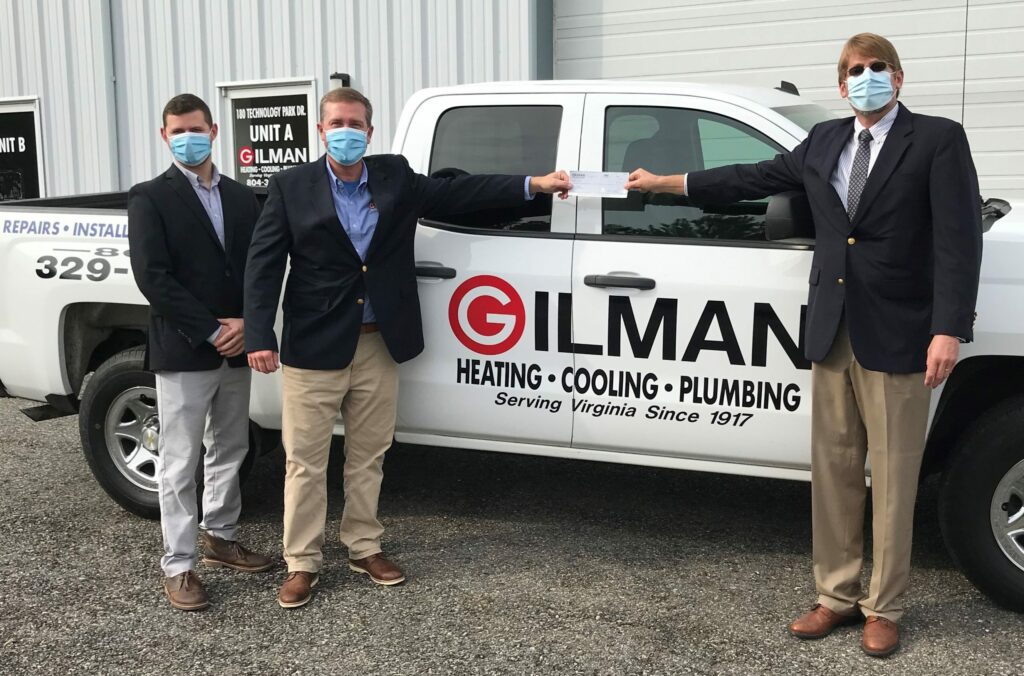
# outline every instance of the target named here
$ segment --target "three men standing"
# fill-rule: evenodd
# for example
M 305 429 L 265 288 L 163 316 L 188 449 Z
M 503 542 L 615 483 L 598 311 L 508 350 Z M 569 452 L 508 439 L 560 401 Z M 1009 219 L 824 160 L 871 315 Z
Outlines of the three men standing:
M 914 504 L 925 441 L 931 389 L 943 383 L 957 361 L 960 343 L 971 340 L 981 261 L 980 199 L 977 179 L 964 129 L 951 120 L 912 113 L 897 100 L 904 76 L 895 47 L 883 37 L 865 32 L 847 40 L 838 62 L 839 92 L 854 109 L 854 117 L 820 123 L 794 151 L 754 165 L 736 165 L 672 176 L 657 176 L 640 169 L 630 175 L 627 189 L 684 194 L 696 203 L 726 203 L 795 189 L 807 192 L 816 229 L 806 324 L 806 354 L 812 365 L 812 508 L 814 570 L 819 596 L 817 606 L 790 624 L 790 633 L 805 640 L 826 637 L 836 626 L 866 617 L 862 649 L 873 657 L 891 654 L 899 645 L 898 623 L 909 575 Z M 871 464 L 874 553 L 870 587 L 865 594 L 860 587 L 866 490 L 864 479 L 865 457 Z
M 194 571 L 197 528 L 202 528 L 203 562 L 249 572 L 265 571 L 273 565 L 268 557 L 251 552 L 235 540 L 241 504 L 238 473 L 248 451 L 250 373 L 244 353 L 243 276 L 246 257 L 259 206 L 251 190 L 220 174 L 211 159 L 211 144 L 218 133 L 207 104 L 192 94 L 182 94 L 171 99 L 164 108 L 161 135 L 175 159 L 171 167 L 158 177 L 131 187 L 128 202 L 129 244 L 134 278 L 151 307 L 147 347 L 148 368 L 156 373 L 157 402 L 161 428 L 157 474 L 164 552 L 160 563 L 165 576 L 164 590 L 173 608 L 196 611 L 208 606 L 208 596 Z M 203 516 L 198 522 L 196 471 L 201 459 L 204 467 Z
M 168 595 L 175 607 L 200 607 L 207 602 L 191 570 L 196 519 L 194 473 L 208 409 L 204 534 L 206 560 L 248 570 L 266 569 L 270 562 L 232 542 L 237 518 L 237 470 L 243 457 L 249 380 L 242 355 L 241 274 L 245 269 L 244 346 L 250 367 L 267 374 L 284 364 L 283 442 L 287 453 L 283 550 L 289 573 L 277 596 L 281 607 L 306 605 L 321 568 L 327 503 L 326 474 L 331 439 L 339 412 L 346 426 L 345 505 L 340 532 L 352 569 L 385 586 L 403 582 L 402 570 L 383 556 L 377 510 L 384 454 L 393 441 L 398 387 L 397 364 L 419 355 L 423 342 L 413 247 L 417 218 L 517 205 L 536 192 L 566 192 L 568 176 L 468 176 L 436 180 L 414 173 L 401 155 L 362 156 L 372 135 L 372 104 L 358 92 L 341 87 L 322 97 L 318 128 L 327 156 L 273 177 L 262 215 L 252 232 L 258 209 L 250 192 L 218 174 L 209 159 L 209 142 L 217 134 L 204 103 L 185 94 L 167 105 L 164 134 L 179 163 L 162 176 L 132 189 L 129 208 L 131 249 L 136 279 L 153 307 L 149 354 L 157 379 L 162 425 L 160 488 Z M 898 623 L 909 575 L 914 503 L 925 440 L 931 388 L 941 385 L 957 361 L 960 342 L 971 341 L 981 255 L 978 183 L 965 133 L 957 122 L 912 113 L 897 101 L 904 77 L 895 47 L 885 38 L 865 32 L 848 39 L 838 62 L 839 91 L 854 110 L 854 117 L 818 124 L 797 148 L 768 161 L 668 176 L 632 171 L 627 189 L 684 194 L 697 203 L 723 203 L 797 189 L 806 191 L 817 230 L 807 312 L 806 353 L 812 363 L 812 501 L 817 605 L 789 626 L 798 638 L 822 638 L 838 626 L 866 616 L 862 649 L 874 656 L 889 655 L 899 647 Z M 861 590 L 866 458 L 872 473 L 874 566 L 867 594 Z M 280 359 L 274 323 L 289 258 Z
M 414 173 L 403 156 L 393 155 L 363 156 L 373 133 L 371 103 L 354 88 L 331 89 L 321 100 L 318 130 L 328 153 L 316 161 L 281 173 L 270 180 L 268 199 L 253 236 L 245 278 L 246 349 L 251 367 L 262 373 L 274 372 L 283 363 L 283 440 L 286 456 L 283 554 L 290 573 L 278 593 L 279 605 L 289 609 L 307 604 L 321 568 L 327 503 L 326 476 L 331 438 L 340 412 L 346 428 L 344 478 L 345 503 L 340 536 L 349 553 L 349 567 L 383 585 L 395 585 L 405 580 L 402 570 L 382 555 L 380 539 L 384 530 L 377 517 L 384 454 L 393 442 L 398 389 L 398 364 L 422 352 L 423 340 L 414 257 L 414 240 L 417 218 L 518 205 L 537 192 L 565 192 L 569 187 L 568 176 L 558 171 L 543 177 L 475 175 L 441 180 Z M 291 266 L 284 295 L 284 322 L 280 355 L 274 327 L 285 269 L 290 257 Z

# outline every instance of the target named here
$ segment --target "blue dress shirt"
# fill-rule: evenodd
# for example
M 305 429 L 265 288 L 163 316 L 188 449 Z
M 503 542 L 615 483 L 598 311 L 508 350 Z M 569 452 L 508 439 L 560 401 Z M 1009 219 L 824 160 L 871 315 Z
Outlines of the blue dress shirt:
M 360 258 L 365 262 L 367 251 L 378 223 L 379 215 L 368 188 L 368 171 L 364 162 L 360 179 L 355 184 L 337 179 L 330 165 L 329 160 L 325 158 L 325 166 L 332 190 L 332 196 L 337 216 Z M 363 323 L 374 323 L 376 318 L 367 292 L 363 307 Z M 524 179 L 524 198 L 530 201 L 533 197 L 529 191 L 530 175 Z
M 327 160 L 325 160 L 326 167 L 330 180 L 333 200 L 337 216 L 360 258 L 365 261 L 368 248 L 378 223 L 379 215 L 368 188 L 368 172 L 364 162 L 361 177 L 351 192 L 343 182 L 335 176 Z M 370 299 L 366 296 L 363 307 L 363 323 L 371 323 L 376 321 Z

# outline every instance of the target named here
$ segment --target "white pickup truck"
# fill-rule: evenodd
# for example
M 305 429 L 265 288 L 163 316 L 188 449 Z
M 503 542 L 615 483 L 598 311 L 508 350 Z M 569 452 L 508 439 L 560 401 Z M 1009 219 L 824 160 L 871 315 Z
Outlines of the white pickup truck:
M 427 351 L 402 367 L 397 439 L 406 442 L 800 480 L 809 480 L 810 370 L 800 348 L 814 233 L 798 194 L 701 210 L 680 197 L 631 195 L 625 199 L 537 199 L 517 209 L 469 213 L 446 222 L 422 221 L 415 237 Z M 155 467 L 159 429 L 152 375 L 141 370 L 147 306 L 130 275 L 124 193 L 0 205 L 0 393 L 48 402 L 26 411 L 37 418 L 78 412 L 84 453 L 98 481 L 124 508 L 141 515 L 156 516 Z M 423 174 L 545 173 L 552 168 L 625 171 L 641 166 L 660 174 L 761 160 L 796 146 L 813 124 L 831 116 L 825 109 L 786 91 L 681 84 L 555 81 L 477 85 L 419 91 L 406 105 L 392 148 Z M 962 347 L 962 360 L 943 389 L 934 395 L 925 473 L 942 472 L 941 522 L 948 547 L 969 578 L 997 603 L 1024 612 L 1024 222 L 1002 200 L 988 200 L 983 209 L 986 233 L 975 342 Z M 278 375 L 254 377 L 251 416 L 255 451 L 270 448 L 281 421 L 281 385 Z

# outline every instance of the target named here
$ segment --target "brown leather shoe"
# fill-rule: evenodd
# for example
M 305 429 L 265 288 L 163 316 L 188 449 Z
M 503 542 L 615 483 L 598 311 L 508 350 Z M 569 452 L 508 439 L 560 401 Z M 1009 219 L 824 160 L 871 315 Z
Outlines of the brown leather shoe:
M 211 567 L 226 567 L 245 572 L 262 572 L 270 569 L 273 565 L 273 561 L 267 556 L 252 552 L 237 542 L 223 539 L 203 532 L 201 536 L 202 545 L 203 563 Z
M 279 590 L 278 595 L 279 605 L 283 608 L 295 608 L 300 607 L 308 603 L 312 595 L 312 589 L 318 582 L 319 574 L 302 571 L 294 571 L 289 574 Z
M 801 639 L 819 639 L 829 635 L 836 627 L 858 623 L 862 617 L 859 613 L 850 615 L 839 614 L 821 604 L 816 604 L 811 610 L 795 620 L 789 626 L 789 632 L 794 636 Z
M 164 578 L 164 591 L 173 608 L 185 611 L 195 611 L 204 609 L 209 606 L 209 601 L 206 593 L 199 579 L 193 571 L 189 570 L 178 575 Z
M 355 572 L 368 575 L 372 581 L 378 584 L 388 586 L 400 584 L 406 579 L 401 569 L 381 554 L 376 554 L 357 560 L 349 560 L 350 569 Z
M 881 616 L 870 616 L 866 618 L 863 632 L 862 647 L 865 653 L 874 657 L 885 657 L 890 655 L 898 649 L 900 641 L 899 636 L 899 629 L 898 624 Z

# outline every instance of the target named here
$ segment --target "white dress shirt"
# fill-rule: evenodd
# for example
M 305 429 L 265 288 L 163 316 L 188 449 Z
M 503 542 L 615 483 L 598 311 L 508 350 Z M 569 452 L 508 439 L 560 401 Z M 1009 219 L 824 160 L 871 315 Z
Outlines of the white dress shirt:
M 859 144 L 858 139 L 861 131 L 865 129 L 859 119 L 855 118 L 851 137 L 843 149 L 836 167 L 831 175 L 830 182 L 836 191 L 842 202 L 844 209 L 848 209 L 848 200 L 849 182 L 854 160 Z M 870 153 L 868 169 L 868 176 L 871 171 L 899 111 L 898 104 L 881 119 L 868 129 L 873 137 L 869 147 Z

